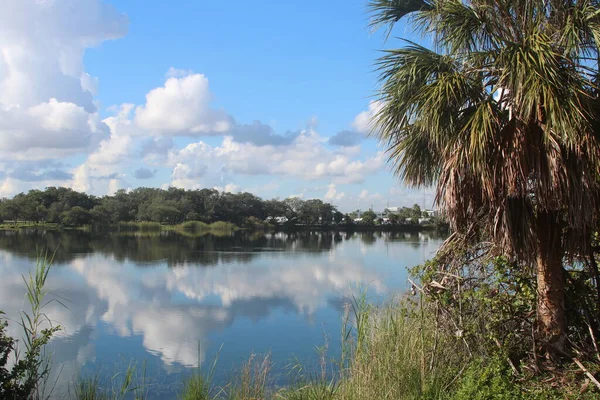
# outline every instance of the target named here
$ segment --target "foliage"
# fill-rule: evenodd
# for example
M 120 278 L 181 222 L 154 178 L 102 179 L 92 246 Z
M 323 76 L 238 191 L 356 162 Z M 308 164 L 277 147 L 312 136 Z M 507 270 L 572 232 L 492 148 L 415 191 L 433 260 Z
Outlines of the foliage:
M 373 225 L 377 217 L 377 215 L 372 210 L 368 210 L 361 215 L 362 221 L 365 224 L 369 225 Z
M 291 221 L 298 221 L 305 224 L 329 224 L 333 222 L 339 223 L 344 216 L 333 205 L 314 199 L 305 201 L 298 198 L 287 199 L 282 201 L 277 199 L 264 200 L 250 193 L 233 193 L 221 192 L 212 189 L 188 190 L 173 188 L 166 190 L 154 188 L 138 188 L 128 192 L 121 190 L 114 195 L 100 198 L 64 188 L 48 187 L 44 191 L 34 190 L 16 195 L 13 199 L 4 199 L 0 201 L 0 218 L 4 221 L 30 221 L 36 223 L 59 223 L 66 226 L 79 226 L 91 224 L 148 223 L 174 225 L 192 221 L 208 223 L 220 221 L 229 222 L 238 226 L 254 225 L 259 226 L 269 217 L 286 217 Z M 134 225 L 130 225 L 135 230 L 139 229 Z
M 398 211 L 393 213 L 387 211 L 387 216 L 392 219 L 396 222 L 407 222 L 407 220 L 413 223 L 417 223 L 419 218 L 423 217 L 423 212 L 418 204 L 415 204 L 411 207 L 401 207 Z
M 599 354 L 596 340 L 600 326 L 598 318 L 598 291 L 592 275 L 581 265 L 574 265 L 565 269 L 569 324 L 567 337 L 572 349 L 570 353 L 562 352 L 563 368 L 558 368 L 554 358 L 544 356 L 544 342 L 538 340 L 535 333 L 537 285 L 533 269 L 504 257 L 489 257 L 483 248 L 475 248 L 468 252 L 447 248 L 430 261 L 412 269 L 416 287 L 430 305 L 436 308 L 436 327 L 447 335 L 454 334 L 462 340 L 475 363 L 463 382 L 463 398 L 471 398 L 479 387 L 496 386 L 499 397 L 506 389 L 505 398 L 522 398 L 522 391 L 526 390 L 530 398 L 560 398 L 568 397 L 588 386 L 580 376 L 568 373 L 573 368 L 579 369 L 573 358 L 587 362 L 589 371 L 600 371 Z M 479 398 L 486 399 L 496 392 L 481 389 Z M 535 382 L 539 380 L 559 383 L 557 388 Z M 595 387 L 589 387 L 588 392 L 598 393 Z M 480 361 L 484 359 L 490 362 L 484 366 Z M 518 380 L 518 388 L 510 388 Z M 511 379 L 506 380 L 507 370 Z
M 187 378 L 184 382 L 184 388 L 181 396 L 180 397 L 181 400 L 207 400 L 211 399 L 210 395 L 211 389 L 210 383 L 200 374 L 195 374 Z
M 454 400 L 519 400 L 525 398 L 526 395 L 520 386 L 514 382 L 514 378 L 511 373 L 510 369 L 506 363 L 495 357 L 490 360 L 485 361 L 479 360 L 472 362 L 462 378 L 457 390 L 453 397 Z
M 27 290 L 26 295 L 31 308 L 31 313 L 22 312 L 21 325 L 23 332 L 24 356 L 22 356 L 18 345 L 18 340 L 11 337 L 6 333 L 7 323 L 0 311 L 0 398 L 6 399 L 25 400 L 43 398 L 45 380 L 50 372 L 50 359 L 44 355 L 44 348 L 50 339 L 61 327 L 52 325 L 45 315 L 42 310 L 47 292 L 44 287 L 50 269 L 51 261 L 48 257 L 38 257 L 35 273 L 29 275 L 28 279 L 24 279 Z M 9 358 L 15 362 L 9 368 Z
M 597 1 L 566 2 L 557 0 L 506 1 L 410 0 L 372 0 L 372 27 L 392 27 L 403 18 L 433 43 L 430 49 L 406 40 L 403 47 L 386 51 L 377 63 L 381 81 L 378 109 L 373 128 L 380 140 L 387 144 L 396 172 L 406 183 L 417 186 L 436 186 L 438 201 L 456 234 L 453 238 L 467 244 L 467 248 L 485 243 L 491 243 L 487 250 L 496 255 L 505 255 L 526 265 L 536 265 L 539 291 L 536 320 L 539 337 L 547 343 L 545 351 L 563 351 L 568 326 L 562 260 L 583 262 L 590 254 L 591 234 L 600 224 L 600 99 L 598 87 L 599 71 L 600 17 Z
M 264 221 L 261 220 L 253 216 L 251 216 L 246 218 L 244 222 L 243 227 L 251 229 L 268 229 L 270 226 L 268 222 Z

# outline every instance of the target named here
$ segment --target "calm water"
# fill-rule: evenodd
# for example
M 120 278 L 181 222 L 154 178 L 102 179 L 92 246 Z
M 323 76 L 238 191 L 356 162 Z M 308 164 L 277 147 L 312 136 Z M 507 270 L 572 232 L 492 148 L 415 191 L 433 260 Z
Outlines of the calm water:
M 444 239 L 432 233 L 334 233 L 256 234 L 239 233 L 231 237 L 188 237 L 166 232 L 151 235 L 135 234 L 92 234 L 77 232 L 0 232 L 0 308 L 14 319 L 26 305 L 22 277 L 34 266 L 36 253 L 46 248 L 56 249 L 55 262 L 46 287 L 61 301 L 50 303 L 45 310 L 49 318 L 63 326 L 63 331 L 50 343 L 56 380 L 55 397 L 60 398 L 78 373 L 109 377 L 125 369 L 131 360 L 145 362 L 154 398 L 170 398 L 181 388 L 177 382 L 199 364 L 212 362 L 218 353 L 217 382 L 222 381 L 252 353 L 270 353 L 280 380 L 284 383 L 286 367 L 295 357 L 308 366 L 313 366 L 317 361 L 316 347 L 328 342 L 331 358 L 337 354 L 344 305 L 361 284 L 368 285 L 370 299 L 376 302 L 391 294 L 403 292 L 407 286 L 407 267 L 415 265 L 432 256 Z M 21 335 L 14 322 L 8 331 L 14 335 Z

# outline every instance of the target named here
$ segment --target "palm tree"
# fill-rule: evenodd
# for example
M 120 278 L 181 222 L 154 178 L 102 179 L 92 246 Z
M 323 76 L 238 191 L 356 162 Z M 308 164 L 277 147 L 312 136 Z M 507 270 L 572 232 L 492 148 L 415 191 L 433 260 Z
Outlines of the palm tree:
M 551 346 L 562 347 L 566 333 L 565 292 L 563 264 L 591 254 L 591 237 L 597 228 L 600 199 L 600 108 L 597 85 L 600 36 L 600 10 L 595 0 L 371 0 L 372 26 L 390 29 L 400 20 L 407 19 L 416 31 L 432 41 L 431 49 L 409 41 L 400 49 L 386 51 L 378 62 L 381 81 L 379 110 L 373 121 L 373 132 L 387 146 L 397 174 L 410 185 L 436 185 L 436 201 L 448 218 L 454 231 L 472 243 L 490 241 L 496 253 L 510 255 L 517 261 L 535 268 L 538 289 L 537 316 L 540 333 Z

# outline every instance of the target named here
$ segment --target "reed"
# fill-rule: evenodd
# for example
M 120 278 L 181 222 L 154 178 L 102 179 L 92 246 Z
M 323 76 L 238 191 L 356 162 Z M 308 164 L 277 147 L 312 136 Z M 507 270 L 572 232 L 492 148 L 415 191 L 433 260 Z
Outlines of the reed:
M 26 288 L 26 298 L 30 307 L 30 311 L 22 311 L 19 324 L 23 331 L 22 340 L 17 340 L 4 333 L 8 323 L 0 310 L 0 399 L 45 399 L 51 396 L 53 387 L 49 384 L 48 379 L 51 367 L 51 355 L 45 353 L 45 347 L 51 338 L 61 327 L 53 324 L 42 309 L 50 302 L 46 300 L 48 292 L 45 286 L 52 262 L 52 257 L 47 253 L 38 255 L 34 272 L 23 278 Z M 9 369 L 8 360 L 11 356 L 14 361 Z M 21 342 L 24 349 L 18 348 Z

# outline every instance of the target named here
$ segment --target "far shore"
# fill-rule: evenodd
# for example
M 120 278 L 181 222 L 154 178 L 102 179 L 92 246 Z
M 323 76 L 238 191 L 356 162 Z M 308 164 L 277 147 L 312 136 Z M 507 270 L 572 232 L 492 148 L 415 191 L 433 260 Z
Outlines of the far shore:
M 400 223 L 394 224 L 332 224 L 328 225 L 316 224 L 266 224 L 258 226 L 237 226 L 230 223 L 217 222 L 210 224 L 194 221 L 178 224 L 162 224 L 155 222 L 123 222 L 116 224 L 98 224 L 74 226 L 67 226 L 55 223 L 12 221 L 0 223 L 0 231 L 11 231 L 23 229 L 62 230 L 81 230 L 99 232 L 135 231 L 140 230 L 145 231 L 152 230 L 157 231 L 161 230 L 170 231 L 207 230 L 205 231 L 217 230 L 238 231 L 236 230 L 254 231 L 277 232 L 313 231 L 370 232 L 412 232 L 435 231 L 447 232 L 449 228 L 444 224 L 428 224 L 424 225 Z

